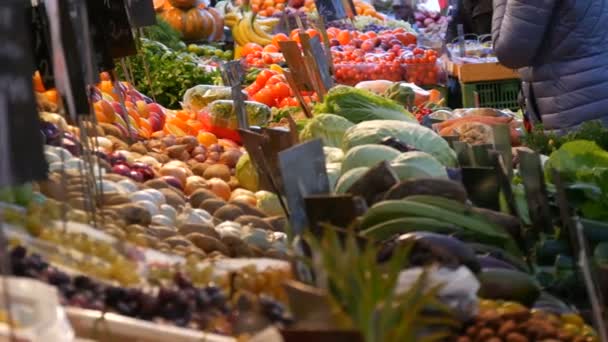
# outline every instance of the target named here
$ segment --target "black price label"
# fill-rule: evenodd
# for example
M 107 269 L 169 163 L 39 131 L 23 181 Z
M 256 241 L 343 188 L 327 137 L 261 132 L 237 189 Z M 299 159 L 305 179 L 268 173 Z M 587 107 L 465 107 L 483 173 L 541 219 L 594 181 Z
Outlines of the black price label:
M 125 4 L 125 0 L 103 0 L 104 5 L 103 10 L 100 14 L 103 19 L 101 30 L 104 34 L 108 50 L 111 57 L 115 59 L 129 56 L 137 54 L 137 52 Z
M 329 22 L 343 19 L 348 17 L 347 12 L 345 9 L 344 4 L 342 0 L 315 0 L 315 4 L 319 15 L 323 17 L 325 22 Z
M 28 14 L 31 24 L 30 26 L 32 35 L 32 39 L 35 62 L 35 68 L 40 74 L 43 85 L 48 89 L 55 87 L 55 83 L 53 69 L 52 52 L 50 40 L 50 29 L 45 7 L 42 5 L 28 7 Z
M 127 9 L 130 21 L 133 27 L 137 28 L 155 25 L 156 23 L 156 17 L 153 2 L 153 0 L 127 0 Z
M 59 18 L 60 25 L 61 39 L 69 82 L 71 97 L 73 101 L 74 107 L 69 109 L 75 112 L 70 114 L 75 117 L 81 115 L 89 115 L 90 110 L 87 93 L 87 89 L 84 77 L 84 73 L 82 53 L 80 49 L 81 44 L 76 33 L 73 17 L 76 13 L 68 0 L 58 0 Z
M 104 71 L 112 71 L 115 67 L 114 61 L 110 53 L 104 32 L 105 26 L 104 17 L 100 15 L 105 9 L 104 3 L 101 1 L 93 1 L 88 3 L 87 7 L 88 17 L 90 25 L 90 31 L 92 46 L 93 44 L 94 58 L 95 62 L 99 70 Z
M 31 39 L 26 13 L 22 2 L 13 0 L 2 0 L 0 4 L 0 40 L 3 44 L 0 48 L 0 186 L 15 185 L 34 180 L 46 179 L 47 167 L 44 157 L 40 129 L 33 91 L 32 74 L 34 67 Z

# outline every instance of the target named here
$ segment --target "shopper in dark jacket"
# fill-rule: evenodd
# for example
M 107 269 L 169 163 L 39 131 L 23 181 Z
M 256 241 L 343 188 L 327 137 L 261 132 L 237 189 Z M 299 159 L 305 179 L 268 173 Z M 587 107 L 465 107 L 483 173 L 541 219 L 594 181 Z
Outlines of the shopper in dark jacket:
M 499 60 L 503 65 L 519 70 L 523 83 L 527 114 L 533 123 L 541 122 L 546 130 L 571 130 L 585 121 L 600 119 L 606 124 L 608 120 L 608 30 L 606 26 L 608 19 L 608 0 L 494 0 L 493 35 L 494 49 Z
M 458 37 L 458 25 L 462 23 L 464 34 L 472 34 L 481 35 L 490 34 L 492 27 L 492 15 L 493 5 L 492 0 L 457 0 L 453 6 L 454 7 L 454 13 L 448 28 L 446 35 L 447 42 L 451 42 Z

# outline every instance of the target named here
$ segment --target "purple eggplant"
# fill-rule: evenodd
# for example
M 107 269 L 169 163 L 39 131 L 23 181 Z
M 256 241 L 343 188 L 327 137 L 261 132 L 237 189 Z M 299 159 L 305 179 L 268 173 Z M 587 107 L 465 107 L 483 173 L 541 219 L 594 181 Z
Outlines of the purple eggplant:
M 477 258 L 482 268 L 482 269 L 493 268 L 499 268 L 517 270 L 517 268 L 510 264 L 506 262 L 496 258 L 490 255 L 478 255 Z
M 385 242 L 385 248 L 382 248 L 378 257 L 379 261 L 387 260 L 392 255 L 392 251 L 397 246 L 401 244 L 413 243 L 410 258 L 410 264 L 416 266 L 421 266 L 436 262 L 444 266 L 455 268 L 463 265 L 469 268 L 472 272 L 476 273 L 480 271 L 481 267 L 472 249 L 458 239 L 445 235 L 427 232 L 411 232 L 397 237 L 391 241 Z

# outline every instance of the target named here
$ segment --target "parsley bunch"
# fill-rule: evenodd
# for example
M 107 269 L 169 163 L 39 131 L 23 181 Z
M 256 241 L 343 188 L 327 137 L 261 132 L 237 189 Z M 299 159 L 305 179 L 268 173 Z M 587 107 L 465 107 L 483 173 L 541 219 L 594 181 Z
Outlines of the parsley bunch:
M 133 78 L 134 86 L 142 93 L 155 98 L 156 102 L 168 108 L 175 109 L 180 108 L 180 102 L 187 89 L 202 84 L 214 84 L 218 78 L 220 72 L 208 68 L 200 63 L 199 57 L 192 53 L 175 51 L 159 42 L 142 38 L 138 55 L 128 58 Z M 127 79 L 119 66 L 116 71 L 122 79 Z M 144 60 L 149 72 L 149 80 L 146 74 Z

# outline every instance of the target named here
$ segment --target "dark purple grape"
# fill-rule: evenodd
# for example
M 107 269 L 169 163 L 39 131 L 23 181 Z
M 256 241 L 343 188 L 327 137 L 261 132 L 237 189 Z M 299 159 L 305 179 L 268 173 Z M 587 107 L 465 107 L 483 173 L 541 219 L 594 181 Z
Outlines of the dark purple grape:
M 183 289 L 187 288 L 191 288 L 194 286 L 193 285 L 190 280 L 186 278 L 184 274 L 180 272 L 176 272 L 174 275 L 174 282 L 179 288 Z
M 91 280 L 90 278 L 86 276 L 78 275 L 73 280 L 74 285 L 75 287 L 80 289 L 85 290 L 91 289 L 93 285 Z
M 69 303 L 71 306 L 82 307 L 86 307 L 90 302 L 90 298 L 87 298 L 84 294 L 80 293 L 75 294 L 69 298 Z
M 13 248 L 11 252 L 10 257 L 13 259 L 22 259 L 26 257 L 27 251 L 24 247 L 20 246 L 16 246 L 18 247 Z
M 51 270 L 47 275 L 47 279 L 50 284 L 57 286 L 59 286 L 63 284 L 69 284 L 70 282 L 70 278 L 66 273 L 56 270 Z

